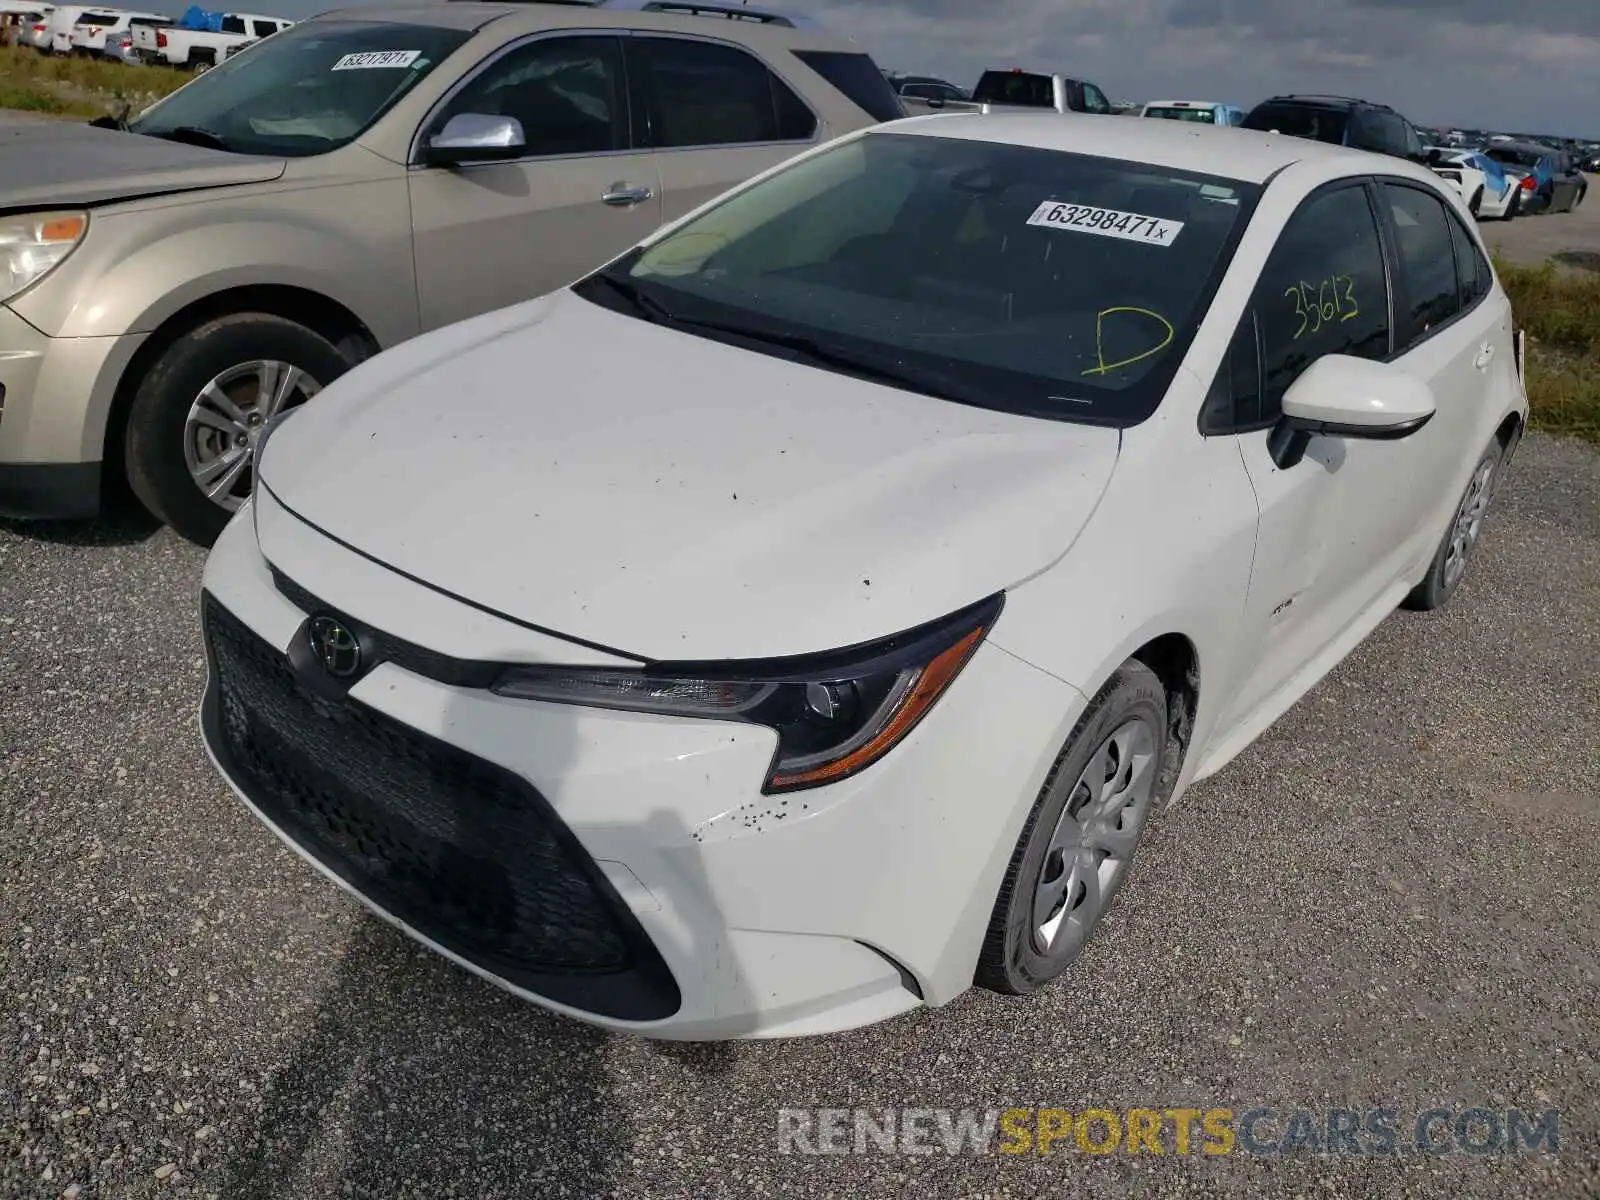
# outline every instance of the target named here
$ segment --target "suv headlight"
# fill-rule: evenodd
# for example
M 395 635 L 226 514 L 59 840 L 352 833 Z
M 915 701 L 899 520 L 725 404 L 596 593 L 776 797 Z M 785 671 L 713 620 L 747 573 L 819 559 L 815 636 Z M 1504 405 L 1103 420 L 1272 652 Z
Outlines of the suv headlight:
M 8 300 L 46 275 L 68 256 L 81 241 L 88 227 L 88 214 L 84 212 L 48 212 L 0 218 L 0 303 Z
M 875 643 L 814 656 L 722 663 L 662 663 L 635 670 L 534 667 L 509 667 L 491 687 L 499 695 L 557 703 L 755 723 L 768 726 L 778 733 L 778 746 L 762 789 L 767 794 L 831 784 L 865 769 L 905 738 L 948 688 L 990 630 L 1004 605 L 1001 593 L 948 617 Z

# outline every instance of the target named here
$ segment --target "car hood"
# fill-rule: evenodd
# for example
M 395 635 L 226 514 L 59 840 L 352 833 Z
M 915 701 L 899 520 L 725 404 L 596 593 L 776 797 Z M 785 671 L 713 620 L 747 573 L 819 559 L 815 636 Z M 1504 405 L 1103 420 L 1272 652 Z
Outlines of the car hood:
M 36 123 L 0 125 L 0 211 L 83 206 L 189 190 L 273 181 L 286 169 L 284 159 L 241 155 L 83 124 L 43 121 Z
M 414 339 L 360 366 L 275 430 L 261 464 L 261 483 L 292 513 L 364 554 L 435 587 L 527 623 L 650 660 L 765 657 L 845 647 L 909 628 L 1023 581 L 1064 554 L 1095 508 L 1118 458 L 1119 431 L 998 413 L 895 389 L 650 324 L 564 292 Z

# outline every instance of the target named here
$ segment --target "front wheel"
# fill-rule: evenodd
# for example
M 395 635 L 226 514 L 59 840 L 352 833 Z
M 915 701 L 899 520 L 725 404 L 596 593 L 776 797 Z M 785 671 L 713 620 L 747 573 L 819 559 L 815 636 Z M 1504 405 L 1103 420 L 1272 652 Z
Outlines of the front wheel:
M 307 401 L 348 369 L 349 363 L 331 343 L 303 326 L 268 313 L 245 313 L 210 320 L 171 342 L 140 382 L 128 418 L 125 464 L 130 485 L 142 503 L 183 537 L 210 546 L 251 491 L 255 447 L 268 418 Z
M 1488 508 L 1498 481 L 1504 450 L 1497 438 L 1484 453 L 1474 468 L 1472 475 L 1425 577 L 1405 598 L 1402 606 L 1415 611 L 1430 611 L 1444 605 L 1457 591 L 1464 577 L 1469 559 L 1479 540 Z
M 1468 207 L 1471 214 L 1475 218 L 1479 215 L 1483 194 L 1481 188 L 1474 191 L 1470 199 Z
M 1124 882 L 1154 804 L 1167 740 L 1167 698 L 1159 679 L 1140 662 L 1126 662 L 1098 694 L 1056 762 L 1026 822 L 999 891 L 975 977 L 979 987 L 1010 995 L 1030 994 L 1056 979 L 1075 961 L 1107 912 Z

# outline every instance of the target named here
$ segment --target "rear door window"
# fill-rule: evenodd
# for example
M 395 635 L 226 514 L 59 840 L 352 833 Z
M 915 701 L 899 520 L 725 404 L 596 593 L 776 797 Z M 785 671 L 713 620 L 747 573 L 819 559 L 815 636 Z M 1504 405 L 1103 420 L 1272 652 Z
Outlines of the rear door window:
M 1015 71 L 985 71 L 973 93 L 974 102 L 1033 107 L 1053 108 L 1055 104 L 1053 80 L 1052 76 Z
M 1267 102 L 1252 110 L 1243 123 L 1246 128 L 1315 140 L 1333 144 L 1343 144 L 1349 117 L 1347 110 L 1296 104 Z
M 871 57 L 864 53 L 801 50 L 793 52 L 797 58 L 874 119 L 878 121 L 894 120 L 906 115 L 893 89 Z M 912 93 L 909 87 L 906 93 L 927 97 L 940 97 L 944 89 L 939 84 L 921 84 L 913 86 L 930 90 Z
M 754 56 L 731 46 L 683 38 L 635 36 L 626 39 L 631 76 L 642 86 L 650 124 L 648 144 L 664 148 L 747 144 L 801 140 L 814 136 L 817 118 L 794 91 Z
M 1455 252 L 1455 263 L 1461 309 L 1464 311 L 1471 308 L 1491 290 L 1493 281 L 1491 268 L 1476 241 L 1455 213 L 1447 211 Z
M 1438 326 L 1461 312 L 1461 297 L 1449 217 L 1443 200 L 1420 188 L 1394 183 L 1383 183 L 1380 190 L 1395 234 L 1402 286 L 1397 297 L 1398 338 L 1397 350 L 1404 351 L 1425 338 Z

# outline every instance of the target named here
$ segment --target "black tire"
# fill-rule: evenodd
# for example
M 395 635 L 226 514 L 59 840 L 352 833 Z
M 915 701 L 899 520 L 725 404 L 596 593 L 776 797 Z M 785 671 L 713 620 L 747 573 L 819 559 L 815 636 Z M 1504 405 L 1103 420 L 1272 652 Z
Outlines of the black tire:
M 1519 215 L 1521 203 L 1521 189 L 1514 189 L 1512 197 L 1502 215 L 1502 221 L 1511 221 Z
M 284 363 L 303 371 L 317 386 L 325 386 L 348 370 L 350 363 L 333 345 L 311 330 L 278 316 L 264 313 L 240 313 L 209 320 L 172 341 L 139 382 L 129 414 L 125 442 L 125 468 L 131 489 L 150 512 L 187 539 L 209 547 L 226 524 L 232 512 L 204 495 L 191 473 L 185 459 L 185 440 L 190 408 L 209 383 L 242 364 L 264 359 Z M 292 395 L 286 407 L 298 402 Z
M 1159 796 L 1159 782 L 1168 733 L 1168 705 L 1164 687 L 1150 669 L 1137 661 L 1126 662 L 1099 692 L 1067 742 L 1044 785 L 1023 828 L 1002 882 L 975 974 L 977 985 L 1007 995 L 1027 995 L 1054 981 L 1075 961 L 1113 904 Z M 1117 808 L 1118 832 L 1132 835 L 1130 847 L 1103 892 L 1097 912 L 1074 929 L 1064 929 L 1058 944 L 1042 950 L 1037 942 L 1034 910 L 1038 889 L 1050 878 L 1060 879 L 1067 866 L 1050 848 L 1059 827 L 1080 804 L 1082 778 L 1110 738 L 1133 722 L 1148 727 L 1151 761 L 1148 770 L 1147 794 L 1140 810 Z M 1062 907 L 1075 912 L 1083 901 L 1070 878 Z M 1128 762 L 1123 759 L 1115 765 L 1119 775 Z
M 1458 502 L 1425 577 L 1404 599 L 1401 606 L 1412 611 L 1431 611 L 1444 605 L 1455 594 L 1464 578 L 1471 554 L 1479 539 L 1490 502 L 1499 483 L 1504 449 L 1497 438 L 1484 452 L 1474 467 L 1469 483 Z M 1452 550 L 1469 506 L 1475 505 L 1481 494 L 1482 503 L 1465 534 L 1459 557 L 1459 570 L 1452 561 Z
M 1468 205 L 1470 214 L 1475 218 L 1479 215 L 1483 193 L 1481 188 L 1476 190 L 1471 197 Z

